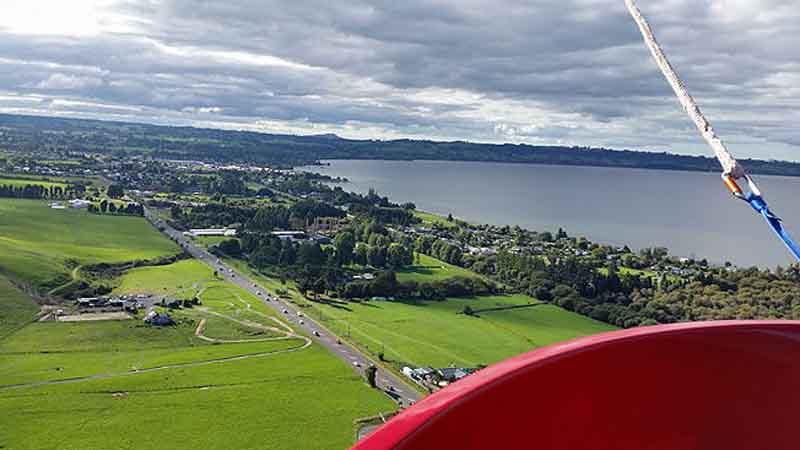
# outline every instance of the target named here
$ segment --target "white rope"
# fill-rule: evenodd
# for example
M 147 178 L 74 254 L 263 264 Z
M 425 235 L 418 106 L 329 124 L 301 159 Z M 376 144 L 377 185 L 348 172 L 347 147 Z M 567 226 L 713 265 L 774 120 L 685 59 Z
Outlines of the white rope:
M 683 107 L 714 152 L 722 167 L 725 174 L 738 178 L 745 177 L 744 170 L 728 151 L 724 144 L 714 131 L 711 125 L 705 117 L 669 62 L 657 41 L 650 26 L 633 0 L 625 0 L 628 10 L 635 20 L 650 51 L 660 69 L 673 89 Z

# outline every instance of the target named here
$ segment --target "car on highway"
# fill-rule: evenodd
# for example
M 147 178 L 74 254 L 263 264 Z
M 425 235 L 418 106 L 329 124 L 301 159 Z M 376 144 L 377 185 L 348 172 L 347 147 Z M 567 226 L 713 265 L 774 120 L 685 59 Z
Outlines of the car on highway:
M 314 332 L 313 330 L 313 335 L 317 337 L 320 337 L 320 333 L 319 332 L 315 330 Z
M 287 309 L 283 309 L 282 312 L 282 313 L 287 314 L 288 314 L 288 310 Z
M 304 316 L 302 312 L 298 311 L 297 314 L 298 317 L 302 317 Z
M 353 361 L 353 366 L 356 367 L 361 367 L 361 364 L 357 361 Z

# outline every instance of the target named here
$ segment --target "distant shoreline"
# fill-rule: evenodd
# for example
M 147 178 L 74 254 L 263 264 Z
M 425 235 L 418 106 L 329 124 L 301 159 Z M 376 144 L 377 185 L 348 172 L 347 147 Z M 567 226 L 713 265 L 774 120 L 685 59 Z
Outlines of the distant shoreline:
M 445 163 L 449 162 L 462 163 L 510 164 L 515 165 L 547 166 L 562 167 L 576 167 L 599 168 L 665 171 L 717 174 L 721 174 L 721 169 L 717 170 L 694 168 L 685 168 L 677 167 L 673 168 L 661 167 L 642 167 L 619 165 L 609 165 L 587 164 L 560 162 L 537 162 L 490 160 L 469 160 L 447 159 L 398 159 L 376 158 L 357 158 L 327 158 L 312 164 L 307 164 L 295 166 L 294 169 L 319 167 L 330 167 L 330 161 L 369 161 L 423 163 L 428 162 Z M 775 177 L 780 177 L 799 178 L 800 174 L 763 173 L 747 169 L 748 173 L 752 175 Z
M 475 143 L 462 141 L 441 141 L 402 139 L 390 140 L 361 140 L 341 138 L 335 135 L 291 135 L 244 131 L 53 117 L 0 114 L 0 126 L 3 130 L 4 154 L 34 150 L 36 157 L 51 158 L 73 153 L 100 154 L 123 153 L 127 156 L 160 159 L 213 161 L 219 163 L 245 163 L 278 167 L 297 167 L 327 160 L 452 161 L 599 167 L 610 167 L 719 173 L 721 169 L 716 158 L 649 151 L 580 146 Z M 739 159 L 750 174 L 800 177 L 800 162 L 771 160 Z

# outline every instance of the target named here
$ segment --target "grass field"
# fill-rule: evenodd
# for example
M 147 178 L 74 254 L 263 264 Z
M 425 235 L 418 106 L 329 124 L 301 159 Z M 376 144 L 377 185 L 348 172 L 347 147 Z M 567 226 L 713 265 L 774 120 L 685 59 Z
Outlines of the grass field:
M 287 290 L 292 302 L 307 308 L 307 313 L 338 335 L 344 337 L 373 355 L 384 353 L 386 358 L 397 364 L 430 365 L 446 366 L 452 363 L 467 366 L 492 363 L 543 346 L 573 338 L 613 330 L 617 328 L 548 304 L 542 304 L 533 298 L 521 295 L 496 296 L 461 299 L 452 298 L 444 301 L 406 302 L 372 301 L 363 303 L 345 302 L 322 304 L 308 301 L 302 297 L 291 282 L 284 284 L 264 274 L 257 273 L 240 260 L 226 259 L 226 263 L 249 275 L 271 293 L 279 289 Z M 536 303 L 535 307 L 480 313 L 477 318 L 460 314 L 466 305 L 474 309 L 514 306 Z
M 89 264 L 103 262 L 113 263 L 141 259 L 150 259 L 179 253 L 179 248 L 149 225 L 143 218 L 89 214 L 85 211 L 50 209 L 45 201 L 6 199 L 0 199 L 0 272 L 40 288 L 53 288 L 69 280 L 67 261 L 72 260 L 78 264 Z
M 420 211 L 415 210 L 413 213 L 415 217 L 419 218 L 422 221 L 423 225 L 432 226 L 430 225 L 436 224 L 444 228 L 453 228 L 458 225 L 453 221 L 448 221 L 446 217 L 441 216 L 431 213 Z
M 349 303 L 345 305 L 315 305 L 315 309 L 321 312 L 325 326 L 351 339 L 374 354 L 384 352 L 387 359 L 400 364 L 446 366 L 453 364 L 470 367 L 493 363 L 536 348 L 576 337 L 613 330 L 613 327 L 567 311 L 553 305 L 542 304 L 526 308 L 481 313 L 478 318 L 460 314 L 467 305 L 474 309 L 519 305 L 538 302 L 530 297 L 515 295 L 425 302 L 383 302 Z M 316 318 L 320 313 L 310 313 Z
M 172 265 L 134 269 L 123 276 L 119 290 L 130 292 L 181 292 L 187 285 L 197 290 L 201 305 L 171 312 L 178 323 L 173 327 L 149 327 L 137 320 L 127 321 L 64 323 L 33 323 L 0 341 L 0 448 L 26 449 L 198 449 L 343 449 L 352 445 L 355 435 L 354 420 L 395 409 L 389 398 L 371 389 L 348 366 L 314 344 L 308 346 L 306 339 L 281 333 L 276 314 L 261 301 L 239 287 L 213 279 L 209 270 L 196 261 L 181 261 Z M 194 336 L 199 320 L 207 319 L 205 337 L 253 340 L 249 342 L 214 344 Z M 77 377 L 76 381 L 63 384 L 30 384 Z M 264 331 L 269 325 L 278 331 Z
M 480 277 L 480 275 L 466 269 L 452 265 L 442 261 L 423 254 L 418 254 L 418 263 L 397 271 L 396 273 L 398 281 L 406 281 L 427 282 L 441 280 L 454 277 Z
M 39 310 L 35 301 L 26 294 L 18 289 L 8 280 L 0 275 L 0 340 L 17 330 L 33 320 Z
M 165 295 L 180 298 L 191 298 L 199 292 L 205 282 L 212 281 L 216 279 L 211 268 L 207 265 L 195 259 L 188 259 L 164 266 L 157 266 L 143 267 L 130 270 L 123 277 L 120 285 L 112 292 L 117 295 L 130 294 L 140 294 Z
M 203 236 L 201 237 L 197 237 L 193 239 L 194 244 L 207 249 L 224 241 L 231 239 L 231 237 L 223 236 Z
M 65 188 L 67 183 L 60 182 L 48 181 L 32 179 L 14 178 L 6 177 L 0 177 L 0 185 L 8 185 L 18 187 L 23 187 L 29 185 L 37 185 L 42 186 L 46 188 L 57 187 Z
M 160 371 L 79 383 L 0 391 L 0 411 L 4 423 L 0 430 L 0 447 L 18 450 L 54 448 L 62 450 L 118 449 L 122 450 L 267 449 L 345 449 L 354 441 L 354 419 L 393 409 L 392 403 L 385 397 L 370 389 L 346 366 L 317 346 L 300 351 L 225 363 Z

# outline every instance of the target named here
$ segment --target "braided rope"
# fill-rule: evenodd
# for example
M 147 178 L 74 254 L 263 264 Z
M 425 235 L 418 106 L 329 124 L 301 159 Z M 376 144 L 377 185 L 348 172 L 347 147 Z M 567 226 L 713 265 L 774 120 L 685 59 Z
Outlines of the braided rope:
M 638 26 L 645 42 L 659 68 L 673 89 L 684 109 L 695 124 L 703 137 L 713 150 L 722 167 L 724 174 L 737 178 L 741 178 L 745 176 L 744 170 L 732 156 L 722 141 L 716 134 L 713 128 L 700 109 L 671 65 L 655 37 L 649 24 L 636 5 L 634 0 L 625 0 L 628 9 Z

